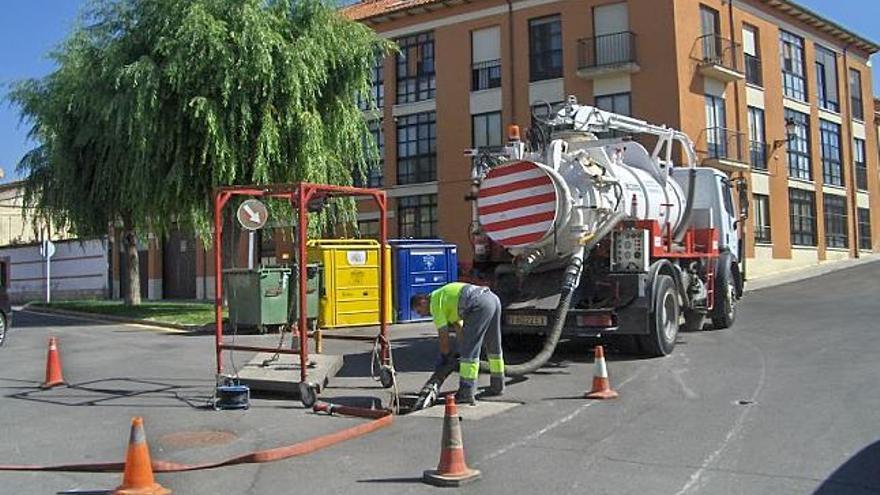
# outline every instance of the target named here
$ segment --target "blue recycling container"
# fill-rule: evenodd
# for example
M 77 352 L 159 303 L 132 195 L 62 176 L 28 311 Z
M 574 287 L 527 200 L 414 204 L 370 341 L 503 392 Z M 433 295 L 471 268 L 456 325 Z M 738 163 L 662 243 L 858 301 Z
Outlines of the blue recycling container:
M 393 299 L 397 322 L 408 322 L 429 320 L 418 315 L 410 309 L 410 300 L 413 295 L 429 293 L 446 284 L 458 280 L 457 246 L 438 239 L 396 239 L 387 241 L 392 248 L 393 270 Z

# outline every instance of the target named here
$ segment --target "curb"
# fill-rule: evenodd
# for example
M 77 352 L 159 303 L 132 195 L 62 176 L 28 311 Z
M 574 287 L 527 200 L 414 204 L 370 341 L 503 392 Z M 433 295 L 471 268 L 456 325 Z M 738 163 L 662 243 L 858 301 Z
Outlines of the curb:
M 129 324 L 184 331 L 191 332 L 199 332 L 204 331 L 211 324 L 202 326 L 196 325 L 187 325 L 130 318 L 94 313 L 53 308 L 43 306 L 32 303 L 27 303 L 20 309 L 24 311 L 54 315 L 70 316 L 98 321 Z

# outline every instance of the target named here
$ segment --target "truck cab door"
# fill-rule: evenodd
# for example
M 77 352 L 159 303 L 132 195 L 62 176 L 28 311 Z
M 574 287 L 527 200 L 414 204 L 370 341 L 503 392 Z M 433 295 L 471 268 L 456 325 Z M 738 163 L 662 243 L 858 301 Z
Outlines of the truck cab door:
M 720 249 L 729 251 L 733 253 L 738 257 L 739 249 L 739 243 L 741 224 L 737 221 L 738 217 L 737 211 L 733 201 L 732 188 L 731 180 L 726 177 L 717 176 L 717 189 L 720 206 L 719 211 L 719 219 Z

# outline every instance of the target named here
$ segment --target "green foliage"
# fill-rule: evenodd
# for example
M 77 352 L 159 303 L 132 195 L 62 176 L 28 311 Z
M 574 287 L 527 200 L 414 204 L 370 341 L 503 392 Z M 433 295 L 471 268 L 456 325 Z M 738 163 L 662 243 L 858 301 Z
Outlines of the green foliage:
M 127 218 L 137 230 L 163 231 L 174 221 L 207 233 L 212 213 L 211 190 L 220 185 L 280 183 L 302 181 L 350 185 L 353 174 L 365 174 L 378 155 L 362 145 L 369 135 L 355 95 L 368 94 L 370 69 L 376 53 L 387 53 L 393 47 L 365 26 L 342 18 L 331 4 L 318 0 L 105 0 L 92 3 L 66 41 L 52 54 L 58 69 L 43 79 L 18 82 L 10 94 L 39 145 L 24 157 L 18 168 L 30 177 L 24 199 L 43 216 L 82 235 L 106 233 L 107 224 Z M 351 220 L 352 202 L 335 206 L 336 218 L 325 217 L 327 221 Z

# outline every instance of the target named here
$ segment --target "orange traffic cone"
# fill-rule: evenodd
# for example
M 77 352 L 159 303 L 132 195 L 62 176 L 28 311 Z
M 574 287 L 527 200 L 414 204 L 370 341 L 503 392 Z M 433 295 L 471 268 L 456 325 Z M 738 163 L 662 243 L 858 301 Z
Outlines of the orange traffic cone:
M 448 394 L 446 398 L 445 414 L 442 438 L 441 454 L 440 461 L 436 470 L 423 471 L 423 482 L 433 485 L 444 487 L 457 487 L 481 478 L 481 474 L 479 470 L 469 468 L 466 463 L 459 416 L 453 394 Z
M 45 382 L 41 386 L 42 389 L 48 389 L 56 386 L 65 384 L 62 374 L 61 364 L 58 350 L 57 337 L 50 337 L 49 340 L 47 357 Z
M 154 478 L 149 450 L 143 426 L 143 419 L 139 417 L 133 417 L 129 443 L 127 448 L 124 472 L 122 484 L 111 495 L 163 495 L 170 494 L 171 490 L 167 489 L 156 483 Z
M 592 390 L 585 394 L 585 398 L 594 399 L 612 399 L 618 397 L 618 393 L 611 388 L 608 376 L 607 366 L 605 360 L 603 347 L 600 345 L 595 347 L 595 363 L 593 380 L 592 385 Z

